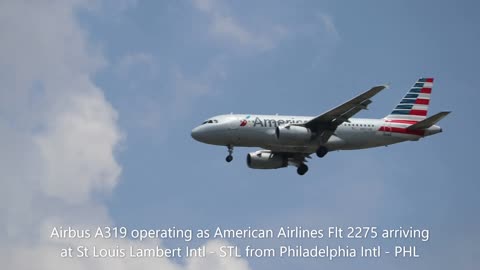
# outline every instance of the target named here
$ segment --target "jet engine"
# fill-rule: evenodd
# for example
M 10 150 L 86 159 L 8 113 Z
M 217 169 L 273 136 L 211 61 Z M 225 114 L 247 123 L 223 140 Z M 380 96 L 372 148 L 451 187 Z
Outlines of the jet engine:
M 302 144 L 310 141 L 312 137 L 312 131 L 309 129 L 304 127 L 298 126 L 280 126 L 276 128 L 275 133 L 277 139 L 281 142 L 287 144 Z
M 247 164 L 249 168 L 256 169 L 275 169 L 289 166 L 288 165 L 288 158 L 281 154 L 272 154 L 271 151 L 260 150 L 255 152 L 249 153 L 247 156 Z

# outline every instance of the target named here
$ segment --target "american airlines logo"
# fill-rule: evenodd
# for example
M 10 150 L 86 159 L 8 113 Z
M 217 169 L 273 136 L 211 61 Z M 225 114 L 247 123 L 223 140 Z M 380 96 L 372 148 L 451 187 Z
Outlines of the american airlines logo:
M 248 115 L 245 119 L 241 120 L 240 125 L 242 127 L 247 125 L 248 121 L 248 119 L 252 116 Z
M 304 120 L 286 119 L 287 120 L 281 119 L 266 119 L 268 118 L 262 119 L 258 117 L 257 116 L 253 122 L 253 127 L 258 127 L 256 126 L 265 127 L 275 127 L 287 124 L 297 124 L 306 123 L 307 121 L 308 120 Z M 249 115 L 244 119 L 240 121 L 240 126 L 242 127 L 247 125 L 248 121 L 248 120 L 251 116 Z

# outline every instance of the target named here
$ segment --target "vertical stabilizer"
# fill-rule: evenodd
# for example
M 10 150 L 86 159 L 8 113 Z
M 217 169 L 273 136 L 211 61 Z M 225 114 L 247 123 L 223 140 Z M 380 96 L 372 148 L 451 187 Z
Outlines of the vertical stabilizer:
M 389 115 L 385 117 L 386 119 L 399 120 L 416 121 L 416 122 L 424 120 L 427 115 L 434 78 L 420 78 L 407 93 L 400 102 Z

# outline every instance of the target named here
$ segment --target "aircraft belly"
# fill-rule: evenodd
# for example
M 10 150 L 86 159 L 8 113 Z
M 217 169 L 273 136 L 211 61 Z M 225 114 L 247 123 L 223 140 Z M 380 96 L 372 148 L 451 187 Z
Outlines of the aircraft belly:
M 290 145 L 278 142 L 278 140 L 275 135 L 275 128 L 251 128 L 249 129 L 240 129 L 236 131 L 238 140 L 236 141 L 235 146 L 250 147 L 260 147 L 274 151 L 279 152 L 290 152 L 309 153 L 314 153 L 318 146 L 316 142 L 311 142 L 304 145 Z
M 368 129 L 362 130 L 359 128 L 353 128 L 347 129 L 340 130 L 336 132 L 337 136 L 343 140 L 344 144 L 342 145 L 330 145 L 330 139 L 327 144 L 327 148 L 334 150 L 349 150 L 362 149 L 376 147 L 386 145 L 392 143 L 391 137 L 386 137 L 372 129 Z
M 403 134 L 387 134 L 373 130 L 350 130 L 342 129 L 337 131 L 329 139 L 325 145 L 330 151 L 341 150 L 349 150 L 371 148 L 393 144 L 408 140 L 415 140 L 419 138 L 414 138 L 410 135 L 406 136 Z M 320 144 L 318 141 L 311 141 L 301 145 L 295 144 L 290 145 L 283 143 L 279 143 L 276 137 L 274 128 L 241 128 L 234 131 L 234 136 L 233 145 L 244 147 L 260 147 L 274 151 L 285 152 L 314 153 Z

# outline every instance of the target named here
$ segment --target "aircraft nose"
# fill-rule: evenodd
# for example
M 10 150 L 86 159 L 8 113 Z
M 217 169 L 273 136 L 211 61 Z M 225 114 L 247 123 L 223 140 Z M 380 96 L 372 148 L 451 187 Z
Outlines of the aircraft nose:
M 203 133 L 200 126 L 195 128 L 191 131 L 191 137 L 196 140 L 198 141 L 202 141 L 203 135 L 202 135 L 204 132 Z
M 191 137 L 196 140 L 198 141 L 198 132 L 199 134 L 198 129 L 198 127 L 194 127 L 196 128 L 192 129 L 191 133 Z

